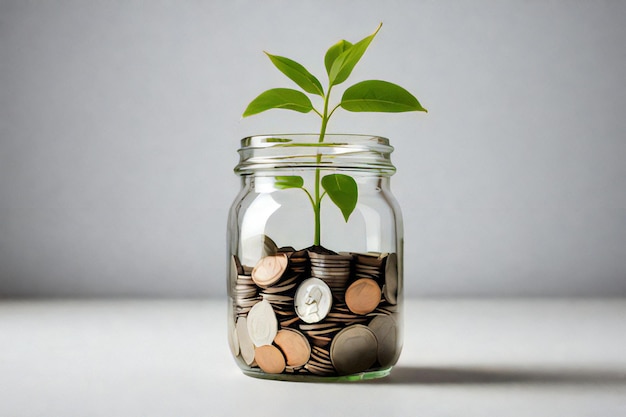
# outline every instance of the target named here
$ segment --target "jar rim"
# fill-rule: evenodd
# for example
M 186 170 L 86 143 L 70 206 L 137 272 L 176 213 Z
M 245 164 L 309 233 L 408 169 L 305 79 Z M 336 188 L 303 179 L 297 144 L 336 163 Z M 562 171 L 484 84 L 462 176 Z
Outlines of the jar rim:
M 388 147 L 387 151 L 392 153 L 393 149 L 388 138 L 379 135 L 357 134 L 343 134 L 333 133 L 325 134 L 323 142 L 319 142 L 320 133 L 288 133 L 286 134 L 271 134 L 251 135 L 243 138 L 240 143 L 241 149 L 248 148 L 263 147 L 305 146 L 324 147 L 339 146 L 362 145 Z
M 319 134 L 304 133 L 289 134 L 254 135 L 246 137 L 241 140 L 241 147 L 238 151 L 240 155 L 240 161 L 234 171 L 240 175 L 247 175 L 255 173 L 266 173 L 277 170 L 302 169 L 327 169 L 360 171 L 389 176 L 395 173 L 395 168 L 391 162 L 390 155 L 394 149 L 387 138 L 373 135 L 357 134 L 326 134 L 323 142 L 319 142 Z

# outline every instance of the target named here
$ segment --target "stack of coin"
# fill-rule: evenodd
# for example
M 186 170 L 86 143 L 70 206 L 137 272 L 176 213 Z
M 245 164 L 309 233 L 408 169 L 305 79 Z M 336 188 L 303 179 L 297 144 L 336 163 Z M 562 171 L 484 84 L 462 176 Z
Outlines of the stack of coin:
M 231 258 L 231 286 L 232 296 L 235 302 L 235 311 L 238 316 L 246 315 L 254 304 L 256 304 L 259 300 L 259 289 L 250 275 L 246 275 L 244 270 L 235 254 Z
M 384 283 L 384 266 L 386 254 L 370 252 L 368 253 L 358 253 L 354 254 L 355 276 L 356 279 L 365 278 L 370 278 L 375 280 L 382 286 Z
M 290 247 L 285 248 L 280 248 L 277 253 L 285 253 L 288 257 L 289 260 L 288 265 L 287 275 L 295 275 L 306 274 L 308 269 L 309 261 L 307 251 L 303 250 L 297 251 Z
M 292 290 L 297 284 L 297 277 L 292 277 L 290 278 L 279 282 L 276 286 L 264 289 L 260 293 L 261 297 L 270 303 L 279 319 L 281 326 L 285 327 L 294 322 L 298 319 L 293 308 L 294 299 Z
M 330 288 L 335 299 L 342 301 L 347 282 L 350 278 L 351 270 L 352 256 L 348 254 L 324 253 L 318 253 L 314 250 L 309 250 L 309 255 L 311 266 L 311 276 L 323 280 Z
M 307 336 L 311 344 L 318 347 L 323 348 L 327 347 L 331 343 L 332 339 L 342 328 L 342 323 L 324 322 L 325 323 L 301 324 L 299 325 L 299 329 Z
M 382 253 L 371 252 L 367 253 L 359 253 L 353 254 L 355 259 L 355 276 L 357 279 L 362 278 L 368 278 L 376 280 L 382 288 L 384 299 L 387 303 L 394 305 L 397 303 L 398 282 L 397 257 L 395 253 Z
M 312 348 L 311 355 L 310 359 L 304 367 L 306 371 L 312 374 L 319 376 L 331 376 L 336 375 L 336 371 L 332 363 L 328 349 L 322 348 L 323 347 L 314 346 Z
M 231 283 L 230 290 L 233 298 L 235 315 L 230 338 L 231 349 L 246 365 L 270 374 L 285 373 L 300 375 L 330 376 L 347 375 L 390 366 L 396 362 L 399 352 L 399 331 L 397 323 L 398 308 L 397 303 L 398 281 L 396 254 L 338 254 L 318 246 L 297 251 L 290 247 L 280 248 L 262 257 L 253 268 L 242 265 L 236 256 L 232 257 L 230 269 Z M 262 250 L 267 254 L 271 248 L 267 245 Z
M 362 324 L 368 322 L 368 317 L 358 314 L 353 313 L 348 307 L 345 303 L 337 303 L 333 308 L 326 318 L 325 322 L 338 324 L 342 326 L 349 326 L 355 324 Z
M 308 266 L 308 259 L 305 251 L 289 251 L 290 248 L 282 248 L 278 250 L 278 254 L 287 258 L 287 263 L 284 269 L 281 269 L 280 276 L 277 281 L 270 285 L 260 291 L 260 296 L 264 299 L 270 302 L 280 321 L 282 327 L 287 327 L 297 321 L 298 319 L 294 309 L 294 296 L 296 288 L 303 278 Z

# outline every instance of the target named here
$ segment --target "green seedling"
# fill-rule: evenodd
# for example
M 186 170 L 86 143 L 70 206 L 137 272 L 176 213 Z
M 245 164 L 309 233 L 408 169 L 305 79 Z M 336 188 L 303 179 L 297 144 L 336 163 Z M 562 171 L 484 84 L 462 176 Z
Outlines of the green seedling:
M 302 65 L 288 58 L 266 53 L 270 60 L 279 70 L 300 87 L 302 91 L 289 88 L 275 88 L 263 92 L 250 103 L 243 113 L 243 117 L 254 115 L 271 109 L 285 109 L 305 113 L 313 112 L 321 118 L 321 125 L 318 142 L 323 143 L 331 116 L 340 108 L 352 112 L 386 112 L 393 113 L 415 111 L 427 111 L 411 93 L 396 84 L 379 80 L 370 80 L 359 82 L 345 89 L 339 103 L 331 107 L 330 98 L 333 87 L 345 82 L 381 28 L 382 22 L 372 34 L 353 44 L 345 40 L 341 40 L 330 47 L 325 54 L 324 62 L 328 78 L 326 90 L 319 80 Z M 341 211 L 346 223 L 358 203 L 358 188 L 356 182 L 351 176 L 343 174 L 330 174 L 322 177 L 319 167 L 315 173 L 315 181 L 313 195 L 304 186 L 304 179 L 299 176 L 275 176 L 277 188 L 284 189 L 295 188 L 302 189 L 310 200 L 315 216 L 315 224 L 314 245 L 321 245 L 321 201 L 327 195 Z M 323 99 L 323 108 L 319 110 L 315 108 L 307 94 L 319 96 Z M 323 155 L 317 154 L 317 163 L 320 164 Z

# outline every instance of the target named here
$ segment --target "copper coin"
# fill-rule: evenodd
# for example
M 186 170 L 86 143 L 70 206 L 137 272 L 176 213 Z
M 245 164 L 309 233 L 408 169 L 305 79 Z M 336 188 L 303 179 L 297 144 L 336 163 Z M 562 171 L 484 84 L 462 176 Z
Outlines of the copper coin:
M 381 290 L 377 283 L 373 279 L 367 278 L 362 278 L 351 284 L 346 291 L 345 297 L 345 301 L 351 312 L 358 314 L 366 314 L 374 310 L 380 302 L 381 298 Z
M 377 356 L 377 343 L 376 336 L 368 327 L 357 324 L 345 328 L 335 336 L 330 348 L 330 354 L 333 365 L 339 374 L 346 375 L 364 371 L 371 367 L 376 362 Z
M 281 349 L 285 356 L 287 365 L 296 367 L 301 366 L 307 363 L 310 357 L 311 351 L 311 347 L 305 336 L 301 333 L 293 329 L 284 329 L 279 331 L 273 342 Z
M 278 348 L 272 345 L 266 345 L 255 348 L 255 359 L 257 364 L 264 372 L 272 374 L 278 374 L 283 372 L 286 364 L 284 356 Z
M 256 284 L 262 287 L 267 287 L 277 282 L 281 278 L 287 267 L 288 259 L 286 254 L 279 254 L 267 256 L 259 260 L 252 271 L 252 278 Z

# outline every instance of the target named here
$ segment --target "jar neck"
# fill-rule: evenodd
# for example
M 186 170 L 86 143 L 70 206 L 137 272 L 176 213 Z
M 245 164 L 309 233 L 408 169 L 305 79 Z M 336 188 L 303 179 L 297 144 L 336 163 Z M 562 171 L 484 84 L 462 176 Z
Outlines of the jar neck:
M 240 161 L 235 169 L 236 173 L 243 176 L 252 175 L 266 176 L 280 175 L 284 172 L 295 170 L 328 170 L 352 172 L 353 176 L 357 174 L 388 177 L 395 173 L 395 168 L 391 162 L 390 155 L 394 149 L 386 138 L 362 135 L 326 135 L 324 142 L 318 142 L 318 135 L 308 134 L 294 134 L 292 135 L 275 135 L 253 136 L 242 139 L 239 151 Z

